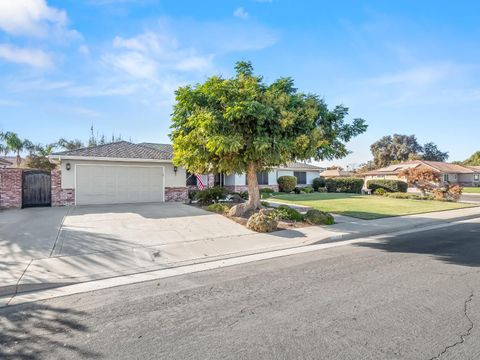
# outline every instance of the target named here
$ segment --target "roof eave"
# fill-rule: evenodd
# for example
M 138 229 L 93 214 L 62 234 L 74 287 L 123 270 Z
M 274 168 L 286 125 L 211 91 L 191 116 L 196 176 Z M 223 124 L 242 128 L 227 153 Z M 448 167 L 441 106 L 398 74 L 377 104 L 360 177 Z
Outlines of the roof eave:
M 58 161 L 67 160 L 72 160 L 95 161 L 101 161 L 124 162 L 151 162 L 168 163 L 172 163 L 172 159 L 154 159 L 132 158 L 123 158 L 103 157 L 81 156 L 57 155 L 48 155 L 49 160 L 60 160 Z

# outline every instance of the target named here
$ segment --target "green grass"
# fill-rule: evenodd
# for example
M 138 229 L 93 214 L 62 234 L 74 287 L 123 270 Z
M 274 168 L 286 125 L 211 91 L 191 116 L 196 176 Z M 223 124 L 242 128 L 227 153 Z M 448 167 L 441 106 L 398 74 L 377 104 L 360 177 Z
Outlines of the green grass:
M 463 190 L 464 193 L 467 193 L 480 194 L 480 187 L 464 187 Z
M 282 202 L 312 207 L 324 211 L 368 220 L 388 217 L 456 209 L 475 206 L 471 204 L 422 200 L 396 199 L 378 196 L 366 196 L 354 194 L 338 193 L 315 193 L 311 194 L 279 194 L 270 199 L 276 199 Z

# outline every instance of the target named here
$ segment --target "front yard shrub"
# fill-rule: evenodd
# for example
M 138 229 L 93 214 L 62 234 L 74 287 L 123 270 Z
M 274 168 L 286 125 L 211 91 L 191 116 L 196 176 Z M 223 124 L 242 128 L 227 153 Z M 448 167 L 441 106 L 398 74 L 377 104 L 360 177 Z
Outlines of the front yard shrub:
M 309 186 L 307 186 L 303 188 L 303 192 L 308 194 L 309 193 L 313 193 L 314 191 L 313 187 Z
M 327 193 L 328 191 L 327 187 L 321 187 L 316 190 L 320 193 Z
M 386 194 L 388 192 L 383 188 L 378 188 L 374 190 L 373 189 L 373 194 L 382 196 Z
M 242 199 L 247 200 L 248 200 L 249 196 L 248 191 L 242 191 L 244 192 L 240 192 L 239 194 Z
M 260 189 L 260 195 L 262 199 L 266 199 L 270 197 L 271 197 L 274 192 L 274 190 L 270 188 L 264 188 Z
M 194 201 L 199 190 L 188 190 L 188 198 L 190 203 L 192 203 L 193 199 Z
M 269 207 L 271 205 L 266 201 L 261 201 L 261 205 L 265 207 Z
M 363 179 L 350 177 L 342 177 L 334 179 L 326 179 L 326 187 L 329 192 L 352 193 L 360 193 L 363 186 Z
M 288 193 L 292 192 L 297 185 L 297 178 L 294 176 L 280 176 L 277 180 L 279 187 L 280 192 L 284 192 Z
M 401 192 L 406 193 L 408 188 L 408 184 L 406 182 L 398 180 L 385 180 L 379 179 L 381 180 L 369 180 L 367 183 L 367 188 L 372 190 L 375 194 L 377 189 L 382 189 L 386 191 L 387 192 Z
M 318 191 L 319 188 L 325 187 L 325 178 L 321 177 L 317 177 L 319 178 L 314 178 L 313 181 L 312 185 L 314 190 L 317 191 Z
M 304 218 L 302 214 L 296 210 L 286 205 L 281 205 L 274 210 L 278 218 L 284 220 L 299 221 L 303 221 Z
M 206 210 L 217 213 L 222 214 L 227 214 L 230 208 L 227 204 L 217 203 L 213 203 L 215 204 L 210 204 L 206 209 Z
M 299 187 L 295 187 L 293 191 L 294 191 L 295 194 L 301 194 L 303 191 L 303 189 Z
M 406 193 L 400 192 L 398 192 L 390 193 L 387 192 L 383 195 L 390 198 L 401 199 L 423 200 L 427 200 L 432 198 L 423 197 L 419 195 Z
M 276 215 L 273 210 L 266 209 L 262 209 L 257 213 L 253 214 L 248 220 L 246 226 L 250 229 L 259 232 L 271 232 L 277 230 L 278 223 Z
M 217 186 L 215 187 L 207 188 L 203 190 L 197 192 L 195 199 L 199 201 L 197 202 L 202 205 L 208 205 L 213 203 L 217 203 L 220 200 L 226 199 L 227 193 L 226 189 L 222 187 Z
M 310 224 L 313 225 L 330 225 L 334 224 L 334 219 L 332 215 L 328 213 L 315 209 L 311 209 L 313 210 L 308 210 L 304 217 L 305 221 Z

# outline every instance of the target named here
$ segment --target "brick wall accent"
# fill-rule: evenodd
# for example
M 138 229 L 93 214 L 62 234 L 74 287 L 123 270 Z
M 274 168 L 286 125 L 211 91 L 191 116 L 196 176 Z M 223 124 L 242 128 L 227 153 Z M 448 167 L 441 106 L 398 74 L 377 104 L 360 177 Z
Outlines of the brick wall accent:
M 188 198 L 188 188 L 186 187 L 166 187 L 165 190 L 165 201 L 168 202 L 183 202 L 187 200 Z
M 0 170 L 0 208 L 22 208 L 22 169 L 10 168 L 4 168 Z
M 51 198 L 52 206 L 71 206 L 75 205 L 75 189 L 62 189 L 61 178 L 61 169 L 57 168 L 51 171 Z
M 227 186 L 224 187 L 230 191 L 237 192 L 241 192 L 248 191 L 248 186 L 246 185 L 231 185 Z M 269 188 L 277 192 L 279 191 L 279 189 L 278 185 L 259 185 L 259 186 L 260 189 L 265 188 Z

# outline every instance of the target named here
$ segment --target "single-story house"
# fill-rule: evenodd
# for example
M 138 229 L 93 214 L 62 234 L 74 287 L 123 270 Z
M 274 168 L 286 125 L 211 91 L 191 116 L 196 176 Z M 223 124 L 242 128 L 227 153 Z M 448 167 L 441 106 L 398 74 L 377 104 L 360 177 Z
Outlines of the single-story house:
M 345 177 L 349 177 L 353 176 L 353 173 L 348 171 L 346 171 L 339 169 L 328 169 L 320 173 L 320 176 L 326 178 L 332 178 Z
M 278 192 L 278 184 L 277 179 L 282 176 L 295 176 L 297 179 L 297 185 L 300 187 L 304 187 L 312 184 L 314 178 L 318 178 L 324 169 L 314 165 L 301 162 L 291 162 L 282 166 L 276 167 L 268 172 L 261 172 L 257 173 L 257 180 L 260 188 L 271 188 Z M 242 174 L 224 175 L 222 174 L 215 177 L 215 181 L 217 185 L 221 185 L 232 191 L 239 192 L 247 190 L 247 183 L 246 174 Z
M 174 166 L 172 162 L 173 150 L 171 144 L 142 143 L 136 144 L 124 141 L 104 145 L 54 153 L 49 156 L 49 160 L 59 165 L 55 179 L 59 179 L 57 185 L 52 179 L 52 187 L 61 199 L 60 203 L 64 205 L 77 205 L 131 203 L 173 201 L 183 201 L 187 199 L 188 189 L 196 187 L 198 180 L 196 176 L 186 172 L 185 168 Z M 281 176 L 288 175 L 297 176 L 299 186 L 305 186 L 312 183 L 313 179 L 319 175 L 324 169 L 310 164 L 295 162 L 276 168 L 269 172 L 259 173 L 257 177 L 259 181 L 260 187 L 268 187 L 278 190 L 277 178 Z M 205 186 L 220 185 L 234 191 L 242 191 L 247 190 L 245 174 L 226 175 L 222 174 L 202 175 L 202 181 Z
M 407 169 L 422 167 L 427 167 L 438 173 L 442 182 L 455 183 L 464 186 L 480 186 L 480 167 L 466 166 L 441 162 L 418 160 L 407 162 L 392 165 L 382 168 L 370 171 L 363 174 L 366 185 L 369 180 L 381 179 L 385 179 L 406 181 L 405 177 L 401 177 L 398 175 Z

